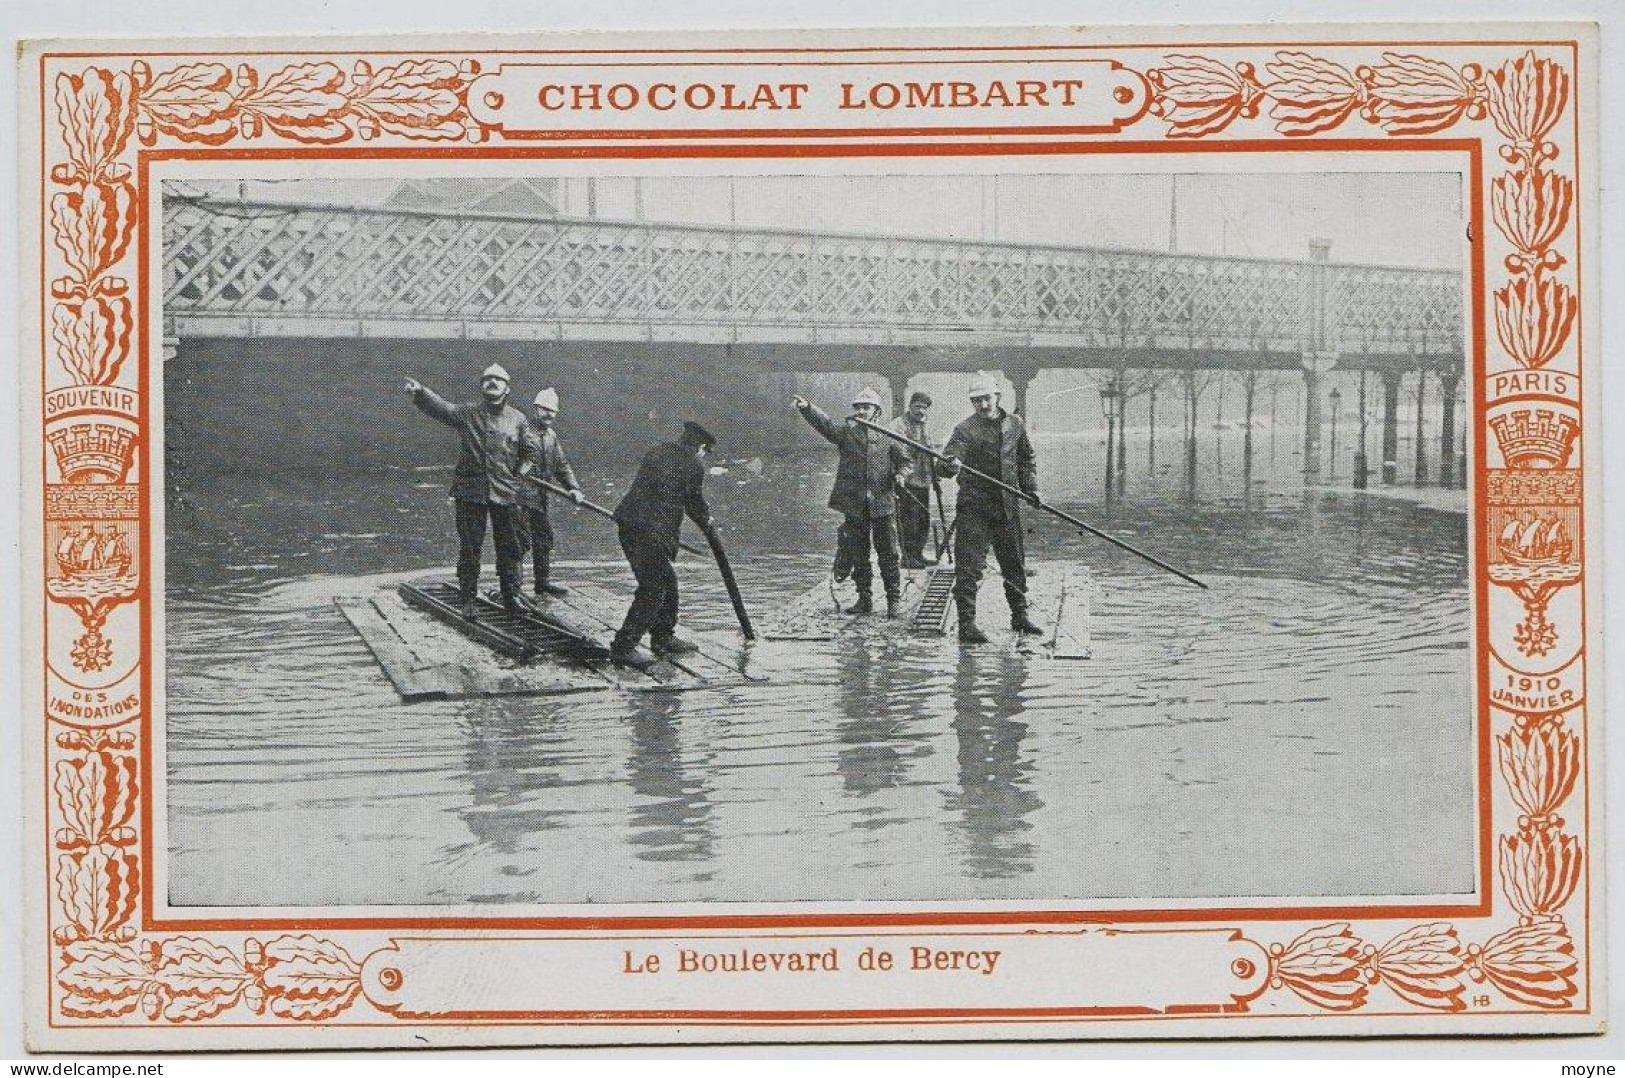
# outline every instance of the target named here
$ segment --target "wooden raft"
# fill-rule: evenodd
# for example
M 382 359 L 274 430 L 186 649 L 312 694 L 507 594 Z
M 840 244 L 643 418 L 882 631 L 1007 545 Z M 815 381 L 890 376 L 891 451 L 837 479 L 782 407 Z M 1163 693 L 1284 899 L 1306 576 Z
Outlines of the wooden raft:
M 835 585 L 829 576 L 799 596 L 766 621 L 762 634 L 767 641 L 830 642 L 849 634 L 882 637 L 952 638 L 957 632 L 956 612 L 950 595 L 955 575 L 952 567 L 940 566 L 904 573 L 898 618 L 886 619 L 882 610 L 872 615 L 854 615 L 843 612 L 857 597 L 852 584 Z M 989 648 L 1003 648 L 1058 659 L 1088 659 L 1091 655 L 1089 621 L 1094 599 L 1094 582 L 1088 571 L 1076 566 L 1046 566 L 1028 581 L 1029 614 L 1045 631 L 1041 637 L 1024 637 L 1009 631 L 1006 605 L 1000 592 L 1001 580 L 995 568 L 985 576 L 980 590 L 978 624 L 990 638 Z
M 473 621 L 462 616 L 454 582 L 423 579 L 366 597 L 339 598 L 336 602 L 405 701 L 503 695 L 551 695 L 611 689 L 634 691 L 676 691 L 758 683 L 766 678 L 746 671 L 747 653 L 704 632 L 685 635 L 702 650 L 667 660 L 641 648 L 632 666 L 611 663 L 607 650 L 627 601 L 590 586 L 575 588 L 568 596 L 538 600 L 536 615 L 511 616 L 489 597 L 479 599 L 480 613 Z

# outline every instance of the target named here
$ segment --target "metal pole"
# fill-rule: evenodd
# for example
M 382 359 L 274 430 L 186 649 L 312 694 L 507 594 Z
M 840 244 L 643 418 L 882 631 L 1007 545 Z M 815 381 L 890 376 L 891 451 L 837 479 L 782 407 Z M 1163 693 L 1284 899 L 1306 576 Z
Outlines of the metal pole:
M 1353 484 L 1356 489 L 1366 489 L 1368 485 L 1368 460 L 1366 451 L 1368 422 L 1366 390 L 1367 372 L 1363 367 L 1360 372 L 1358 405 L 1359 409 L 1359 442 L 1353 464 L 1354 469 Z
M 1156 385 L 1153 381 L 1148 391 L 1148 424 L 1149 428 L 1148 449 L 1148 470 L 1154 478 L 1156 463 L 1156 438 L 1157 434 L 1156 417 L 1156 400 L 1157 394 Z
M 1085 522 L 1039 500 L 1018 488 L 971 467 L 908 437 L 863 419 L 854 417 L 853 422 L 924 453 L 938 460 L 954 464 L 960 473 L 972 476 L 999 489 L 1012 494 L 1030 506 L 1051 514 L 1081 530 L 1104 540 L 1206 590 L 1208 586 L 1196 578 L 1125 542 Z
M 1335 480 L 1337 467 L 1337 449 L 1338 415 L 1340 408 L 1341 393 L 1334 388 L 1330 395 L 1332 409 L 1331 414 L 1329 464 L 1328 478 Z
M 1117 439 L 1116 464 L 1117 468 L 1116 483 L 1116 493 L 1120 498 L 1125 494 L 1126 486 L 1126 423 L 1127 401 L 1125 390 L 1123 369 L 1119 368 L 1117 375 Z
M 1105 456 L 1104 487 L 1105 500 L 1109 505 L 1113 500 L 1115 488 L 1114 465 L 1115 430 L 1113 409 L 1114 391 L 1109 389 L 1103 392 L 1103 409 L 1106 426 L 1104 442 Z
M 545 480 L 530 475 L 529 478 L 550 494 L 572 500 L 570 491 Z M 584 500 L 580 503 L 581 507 L 610 520 L 615 520 L 614 513 L 610 510 L 589 500 Z M 695 547 L 679 541 L 678 546 L 686 552 L 697 555 L 704 553 Z

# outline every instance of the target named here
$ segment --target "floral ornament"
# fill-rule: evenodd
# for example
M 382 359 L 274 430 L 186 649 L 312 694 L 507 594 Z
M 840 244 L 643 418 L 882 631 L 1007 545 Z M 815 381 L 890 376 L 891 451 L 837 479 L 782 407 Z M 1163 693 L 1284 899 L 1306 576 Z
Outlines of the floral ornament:
M 1569 178 L 1552 172 L 1523 169 L 1504 174 L 1493 181 L 1491 191 L 1492 218 L 1499 229 L 1517 251 L 1506 257 L 1508 271 L 1515 274 L 1532 272 L 1536 267 L 1550 271 L 1561 267 L 1565 260 L 1559 253 L 1550 249 L 1566 228 L 1573 201 L 1573 183 Z
M 1485 83 L 1486 101 L 1489 115 L 1499 132 L 1514 144 L 1501 152 L 1507 160 L 1521 160 L 1530 163 L 1557 156 L 1557 148 L 1544 140 L 1567 106 L 1570 86 L 1569 76 L 1562 67 L 1548 60 L 1539 58 L 1531 51 L 1489 73 Z
M 113 297 L 95 296 L 80 302 L 61 302 L 52 308 L 51 336 L 59 360 L 78 385 L 110 385 L 114 383 L 123 364 L 128 357 L 133 329 L 133 312 L 129 300 L 122 296 Z
M 265 944 L 251 938 L 245 941 L 242 959 L 229 949 L 199 937 L 180 937 L 137 944 L 84 941 L 65 946 L 58 982 L 67 994 L 60 1003 L 63 1013 L 77 1017 L 107 1017 L 131 1014 L 138 1009 L 150 1020 L 180 1023 L 209 1019 L 242 1002 L 257 1014 L 267 1013 L 301 1022 L 326 1019 L 348 1008 L 360 992 L 360 967 L 340 945 L 308 935 L 280 937 Z
M 366 140 L 387 133 L 414 139 L 441 140 L 484 137 L 467 113 L 462 94 L 479 65 L 441 60 L 410 60 L 377 69 L 358 61 L 349 74 L 331 62 L 292 64 L 263 77 L 251 65 L 239 65 L 235 72 L 221 63 L 191 63 L 155 75 L 145 63 L 136 63 L 132 75 L 139 89 L 137 133 L 143 144 L 153 145 L 162 134 L 184 142 L 219 145 L 236 138 L 255 139 L 269 132 L 298 142 L 321 144 L 342 142 L 358 136 Z
M 1467 949 L 1469 974 L 1474 980 L 1492 984 L 1510 998 L 1524 1004 L 1549 1009 L 1567 1008 L 1577 991 L 1573 978 L 1578 971 L 1572 939 L 1561 920 L 1544 920 L 1517 926 L 1493 937 L 1481 947 L 1474 945 Z
M 1566 285 L 1558 281 L 1530 276 L 1518 276 L 1494 293 L 1497 336 L 1503 347 L 1512 358 L 1526 369 L 1542 368 L 1560 353 L 1567 341 L 1578 313 L 1578 299 Z
M 1500 841 L 1500 878 L 1509 902 L 1525 919 L 1536 919 L 1554 916 L 1568 901 L 1579 883 L 1583 857 L 1576 837 L 1544 828 L 1505 836 Z
M 1415 136 L 1444 130 L 1464 118 L 1482 119 L 1488 108 L 1481 67 L 1472 63 L 1459 69 L 1445 62 L 1409 54 L 1383 53 L 1383 64 L 1349 67 L 1299 51 L 1279 51 L 1265 68 L 1274 81 L 1261 84 L 1251 63 L 1227 64 L 1202 56 L 1172 55 L 1146 75 L 1153 90 L 1151 112 L 1170 123 L 1170 138 L 1197 138 L 1222 130 L 1238 119 L 1256 118 L 1265 100 L 1273 101 L 1269 113 L 1279 134 L 1291 137 L 1315 135 L 1340 126 L 1354 114 L 1394 135 Z
M 54 768 L 53 789 L 64 826 L 55 831 L 54 843 L 61 850 L 81 850 L 104 844 L 123 849 L 134 845 L 137 837 L 131 827 L 139 797 L 136 760 L 133 755 L 113 752 L 105 748 L 82 757 L 58 761 Z
M 52 294 L 59 298 L 82 297 L 94 294 L 122 295 L 127 287 L 123 279 L 105 280 L 104 276 L 127 252 L 136 221 L 134 187 L 127 181 L 77 187 L 56 194 L 51 198 L 50 215 L 54 241 L 71 274 L 52 282 Z
M 1411 927 L 1379 948 L 1357 939 L 1346 922 L 1308 929 L 1288 945 L 1270 945 L 1270 986 L 1288 989 L 1310 1003 L 1328 1010 L 1355 1010 L 1367 1003 L 1370 987 L 1382 983 L 1413 1005 L 1440 1010 L 1461 1010 L 1467 960 L 1454 928 L 1439 922 Z
M 1561 825 L 1562 819 L 1555 814 L 1576 786 L 1580 763 L 1579 737 L 1556 721 L 1532 722 L 1520 717 L 1520 721 L 1511 729 L 1497 737 L 1499 769 L 1513 799 L 1523 814 L 1519 828 L 1528 829 Z
M 51 178 L 55 183 L 90 186 L 127 181 L 131 174 L 129 166 L 119 161 L 135 122 L 135 83 L 130 74 L 91 67 L 79 74 L 60 74 L 55 85 L 56 110 L 69 161 L 52 167 Z
M 83 940 L 123 941 L 133 938 L 136 932 L 128 923 L 134 915 L 142 881 L 140 863 L 134 853 L 114 846 L 98 844 L 82 850 L 71 850 L 58 856 L 54 882 L 57 896 L 62 906 L 65 922 L 54 930 L 53 936 L 61 945 Z
M 1462 119 L 1479 120 L 1486 114 L 1486 104 L 1482 84 L 1482 68 L 1474 63 L 1458 68 L 1445 62 L 1411 54 L 1383 53 L 1384 64 L 1358 67 L 1355 73 L 1366 91 L 1367 102 L 1360 114 L 1392 135 L 1414 136 L 1434 133 L 1452 126 Z
M 1286 136 L 1312 135 L 1338 126 L 1366 100 L 1365 87 L 1352 73 L 1340 65 L 1299 52 L 1278 52 L 1276 62 L 1267 65 L 1267 70 L 1278 79 L 1261 90 L 1276 101 L 1269 114 L 1276 120 L 1276 129 Z
M 1432 923 L 1413 927 L 1397 936 L 1381 949 L 1370 954 L 1369 975 L 1379 980 L 1408 1002 L 1425 1008 L 1454 1011 L 1462 1010 L 1465 985 L 1461 979 L 1466 967 L 1464 951 L 1454 928 L 1445 923 Z
M 1167 57 L 1168 65 L 1149 71 L 1146 76 L 1153 90 L 1150 112 L 1170 123 L 1169 138 L 1198 138 L 1223 129 L 1239 117 L 1252 118 L 1257 116 L 1264 91 L 1251 64 L 1241 63 L 1233 68 L 1219 61 L 1197 56 L 1173 55 Z
M 1354 1010 L 1365 1004 L 1369 986 L 1362 973 L 1363 943 L 1353 935 L 1347 922 L 1308 929 L 1288 945 L 1272 944 L 1268 949 L 1270 963 L 1269 984 L 1276 988 L 1285 987 L 1312 1004 L 1331 1010 Z

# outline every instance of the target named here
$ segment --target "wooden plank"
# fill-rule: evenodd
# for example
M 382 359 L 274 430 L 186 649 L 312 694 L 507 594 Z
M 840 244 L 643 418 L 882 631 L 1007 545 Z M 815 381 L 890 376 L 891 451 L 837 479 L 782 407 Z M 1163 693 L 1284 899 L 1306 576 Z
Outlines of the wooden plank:
M 405 701 L 446 698 L 451 691 L 442 672 L 436 668 L 425 668 L 416 654 L 409 648 L 389 621 L 381 615 L 370 599 L 339 598 L 335 600 L 339 610 L 356 630 L 381 667 L 385 675 Z
M 1062 575 L 1057 606 L 1051 631 L 1046 639 L 1048 655 L 1056 659 L 1088 659 L 1093 657 L 1089 621 L 1091 616 L 1095 586 L 1091 575 L 1081 569 L 1074 567 Z

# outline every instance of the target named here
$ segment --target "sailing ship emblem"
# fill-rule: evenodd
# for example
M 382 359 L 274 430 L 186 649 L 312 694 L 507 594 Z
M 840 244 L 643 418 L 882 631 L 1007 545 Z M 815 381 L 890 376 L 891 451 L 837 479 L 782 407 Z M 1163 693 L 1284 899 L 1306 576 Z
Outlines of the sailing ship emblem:
M 131 546 L 133 531 L 127 524 L 98 525 L 88 523 L 63 525 L 52 546 L 52 567 L 45 584 L 50 599 L 68 606 L 78 616 L 84 631 L 74 642 L 70 657 L 75 667 L 86 673 L 106 669 L 112 662 L 112 643 L 101 632 L 112 609 L 135 598 L 138 592 L 139 576 Z
M 1512 564 L 1529 567 L 1552 566 L 1569 562 L 1573 545 L 1562 519 L 1552 512 L 1542 516 L 1530 512 L 1526 521 L 1511 520 L 1503 528 L 1498 538 L 1498 548 L 1503 558 Z
M 1529 658 L 1550 654 L 1558 642 L 1557 628 L 1547 616 L 1549 602 L 1559 590 L 1580 580 L 1582 571 L 1570 530 L 1569 512 L 1559 508 L 1519 509 L 1508 514 L 1495 534 L 1495 555 L 1489 568 L 1490 580 L 1511 590 L 1524 603 L 1525 617 L 1514 629 L 1514 642 L 1520 652 Z

